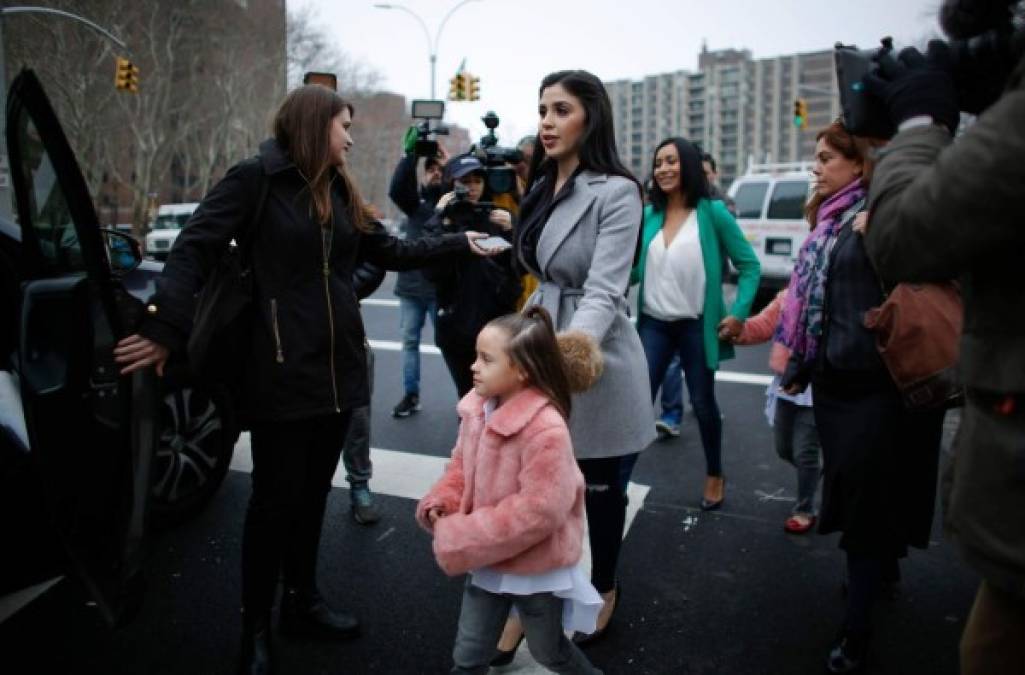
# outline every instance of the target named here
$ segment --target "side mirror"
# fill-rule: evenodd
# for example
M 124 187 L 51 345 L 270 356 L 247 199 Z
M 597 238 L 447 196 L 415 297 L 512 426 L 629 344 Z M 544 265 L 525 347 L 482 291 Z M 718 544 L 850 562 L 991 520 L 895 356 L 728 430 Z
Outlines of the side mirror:
M 112 274 L 116 277 L 122 277 L 138 268 L 144 258 L 141 245 L 134 237 L 112 229 L 101 229 L 103 237 L 109 266 Z

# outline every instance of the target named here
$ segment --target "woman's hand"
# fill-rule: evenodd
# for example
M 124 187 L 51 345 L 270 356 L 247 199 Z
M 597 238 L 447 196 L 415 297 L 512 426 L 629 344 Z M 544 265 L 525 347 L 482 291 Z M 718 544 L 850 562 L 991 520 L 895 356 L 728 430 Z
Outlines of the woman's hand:
M 805 386 L 799 383 L 793 383 L 785 387 L 779 387 L 786 395 L 795 396 L 801 393 L 805 390 Z
M 869 215 L 867 211 L 863 211 L 856 215 L 852 225 L 853 231 L 863 236 L 867 233 Z
M 743 329 L 743 322 L 732 316 L 727 316 L 719 323 L 717 328 L 718 332 L 718 338 L 722 341 L 732 342 L 739 337 Z
M 448 192 L 441 197 L 436 204 L 435 210 L 440 211 L 444 209 L 454 198 L 454 192 Z
M 169 348 L 136 334 L 121 340 L 114 349 L 115 361 L 123 366 L 120 374 L 126 375 L 155 364 L 158 376 L 163 376 L 164 367 L 169 356 Z
M 505 231 L 511 231 L 513 226 L 510 212 L 504 209 L 495 209 L 490 212 L 489 221 L 498 226 Z
M 489 235 L 473 231 L 468 231 L 465 233 L 469 243 L 470 249 L 475 255 L 482 257 L 491 257 L 496 256 L 507 250 L 508 247 L 503 248 L 497 247 L 489 249 L 485 249 L 477 245 L 477 240 L 485 239 L 489 238 Z

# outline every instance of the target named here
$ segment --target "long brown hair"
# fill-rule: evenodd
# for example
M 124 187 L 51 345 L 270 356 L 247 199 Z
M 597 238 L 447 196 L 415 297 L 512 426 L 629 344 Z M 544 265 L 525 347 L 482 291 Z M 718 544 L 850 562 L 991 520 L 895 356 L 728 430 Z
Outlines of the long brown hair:
M 308 184 L 317 221 L 323 226 L 329 225 L 332 217 L 331 183 L 337 176 L 342 182 L 348 214 L 357 231 L 369 232 L 372 228 L 370 214 L 345 166 L 336 166 L 330 152 L 329 134 L 332 120 L 345 109 L 354 116 L 354 106 L 334 91 L 321 85 L 310 84 L 299 87 L 288 94 L 275 116 L 273 123 L 273 135 L 282 149 L 289 157 Z
M 529 384 L 542 392 L 552 403 L 565 419 L 569 419 L 571 408 L 571 392 L 565 366 L 551 317 L 547 310 L 539 306 L 532 306 L 520 313 L 509 314 L 492 320 L 488 325 L 505 331 L 509 337 L 507 353 L 512 361 L 526 373 Z
M 862 166 L 861 182 L 864 188 L 868 189 L 876 161 L 874 149 L 883 145 L 884 141 L 871 138 L 854 136 L 846 128 L 841 120 L 837 119 L 828 126 L 818 132 L 816 136 L 816 143 L 823 139 L 834 150 L 850 161 L 860 162 Z M 817 217 L 819 208 L 828 197 L 815 193 L 806 204 L 804 214 L 813 230 L 817 223 Z

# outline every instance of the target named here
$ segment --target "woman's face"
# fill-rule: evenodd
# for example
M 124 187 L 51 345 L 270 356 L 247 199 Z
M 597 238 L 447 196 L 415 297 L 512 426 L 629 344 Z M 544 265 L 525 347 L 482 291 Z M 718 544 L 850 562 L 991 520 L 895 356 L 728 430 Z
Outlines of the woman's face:
M 571 94 L 560 84 L 555 84 L 543 90 L 539 104 L 539 134 L 547 156 L 556 161 L 574 155 L 579 151 L 579 147 L 586 124 L 586 112 L 580 100 Z
M 481 199 L 484 189 L 484 178 L 478 173 L 474 172 L 457 179 L 458 182 L 467 188 L 469 201 L 476 203 Z
M 669 143 L 657 151 L 654 163 L 654 179 L 661 190 L 667 195 L 673 194 L 681 189 L 681 178 L 679 153 L 675 143 Z
M 852 160 L 845 157 L 838 151 L 827 143 L 825 138 L 821 138 L 817 143 L 815 155 L 815 163 L 812 171 L 814 178 L 813 188 L 819 196 L 828 198 L 862 175 L 863 165 L 860 160 Z
M 353 144 L 353 140 L 349 132 L 352 122 L 351 114 L 348 108 L 344 108 L 341 112 L 332 119 L 329 129 L 329 146 L 332 163 L 337 166 L 344 165 L 349 150 Z

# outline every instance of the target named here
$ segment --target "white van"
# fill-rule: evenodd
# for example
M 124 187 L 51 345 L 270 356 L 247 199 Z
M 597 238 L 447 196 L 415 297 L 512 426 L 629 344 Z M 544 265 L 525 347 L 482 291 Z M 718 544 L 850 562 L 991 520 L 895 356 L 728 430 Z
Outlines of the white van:
M 179 203 L 159 206 L 156 219 L 150 224 L 150 230 L 145 239 L 145 250 L 146 254 L 159 260 L 166 260 L 169 252 L 180 231 L 199 205 L 198 203 Z
M 761 264 L 761 289 L 768 292 L 787 286 L 800 247 L 811 230 L 804 216 L 804 207 L 810 195 L 812 163 L 802 163 L 752 164 L 746 173 L 736 179 L 728 192 L 736 205 L 738 223 L 757 254 Z

